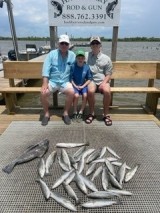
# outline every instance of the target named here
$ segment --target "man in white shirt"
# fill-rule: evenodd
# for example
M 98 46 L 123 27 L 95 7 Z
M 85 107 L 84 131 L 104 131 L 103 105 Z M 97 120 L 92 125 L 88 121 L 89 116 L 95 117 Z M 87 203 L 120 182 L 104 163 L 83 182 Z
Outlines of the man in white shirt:
M 66 95 L 66 98 L 64 110 L 62 118 L 65 124 L 69 125 L 71 122 L 69 115 L 69 111 L 73 101 L 74 95 L 74 91 L 72 85 L 69 81 L 70 75 L 70 67 L 75 60 L 75 55 L 71 50 L 70 52 L 69 47 L 70 41 L 68 35 L 61 35 L 59 38 L 59 48 L 51 51 L 47 56 L 44 62 L 43 67 L 42 73 L 43 81 L 41 91 L 41 100 L 44 111 L 44 116 L 42 120 L 42 125 L 47 125 L 49 120 L 50 120 L 49 105 L 48 99 L 50 94 L 58 90 Z

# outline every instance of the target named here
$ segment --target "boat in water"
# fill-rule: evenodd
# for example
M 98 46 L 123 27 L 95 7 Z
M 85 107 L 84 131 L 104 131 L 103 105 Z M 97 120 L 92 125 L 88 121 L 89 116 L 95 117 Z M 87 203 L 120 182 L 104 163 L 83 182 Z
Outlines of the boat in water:
M 42 46 L 38 48 L 37 48 L 35 44 L 26 44 L 26 49 L 24 50 L 19 51 L 18 54 L 18 59 L 21 61 L 27 61 L 37 57 L 44 54 L 48 53 L 50 50 L 49 48 L 45 48 L 45 45 L 44 47 Z M 17 59 L 15 50 L 9 50 L 8 55 L 8 59 L 14 61 L 18 60 Z

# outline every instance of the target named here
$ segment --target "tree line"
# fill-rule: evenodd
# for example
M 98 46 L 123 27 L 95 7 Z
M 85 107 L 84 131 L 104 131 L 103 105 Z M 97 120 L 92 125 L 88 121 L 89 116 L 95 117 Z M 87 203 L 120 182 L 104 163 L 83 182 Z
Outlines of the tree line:
M 160 40 L 160 38 L 152 37 L 128 37 L 126 38 L 118 38 L 118 41 L 122 41 L 129 42 L 134 41 L 132 42 L 136 41 L 135 42 L 141 41 L 141 42 L 145 41 L 152 42 L 159 42 Z M 29 36 L 27 37 L 18 37 L 17 40 L 22 40 L 22 41 L 26 40 L 31 41 L 48 41 L 51 39 L 48 37 L 39 37 Z M 72 37 L 71 40 L 74 41 L 89 41 L 90 39 L 90 37 L 86 38 L 81 38 L 83 37 L 76 38 Z M 0 40 L 12 40 L 12 38 L 10 37 L 6 37 L 0 36 Z M 112 38 L 109 38 L 101 37 L 101 40 L 104 41 L 112 41 Z

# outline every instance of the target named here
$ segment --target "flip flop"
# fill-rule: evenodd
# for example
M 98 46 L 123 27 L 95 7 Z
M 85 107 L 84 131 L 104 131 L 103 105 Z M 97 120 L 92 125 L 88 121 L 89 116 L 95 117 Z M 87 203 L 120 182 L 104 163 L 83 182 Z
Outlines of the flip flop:
M 106 116 L 105 117 L 104 115 L 103 120 L 106 126 L 111 126 L 112 125 L 112 121 L 109 115 Z

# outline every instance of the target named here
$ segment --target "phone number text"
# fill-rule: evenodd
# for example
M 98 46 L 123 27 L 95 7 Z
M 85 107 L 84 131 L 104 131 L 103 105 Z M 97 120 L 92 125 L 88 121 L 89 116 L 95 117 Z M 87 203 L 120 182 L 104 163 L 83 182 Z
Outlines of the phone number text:
M 75 14 L 77 15 L 73 14 L 62 14 L 62 18 L 65 19 L 77 19 L 81 20 L 79 19 L 84 20 L 84 19 L 87 20 L 97 20 L 100 19 L 98 20 L 105 19 L 106 19 L 107 15 L 105 14 Z

